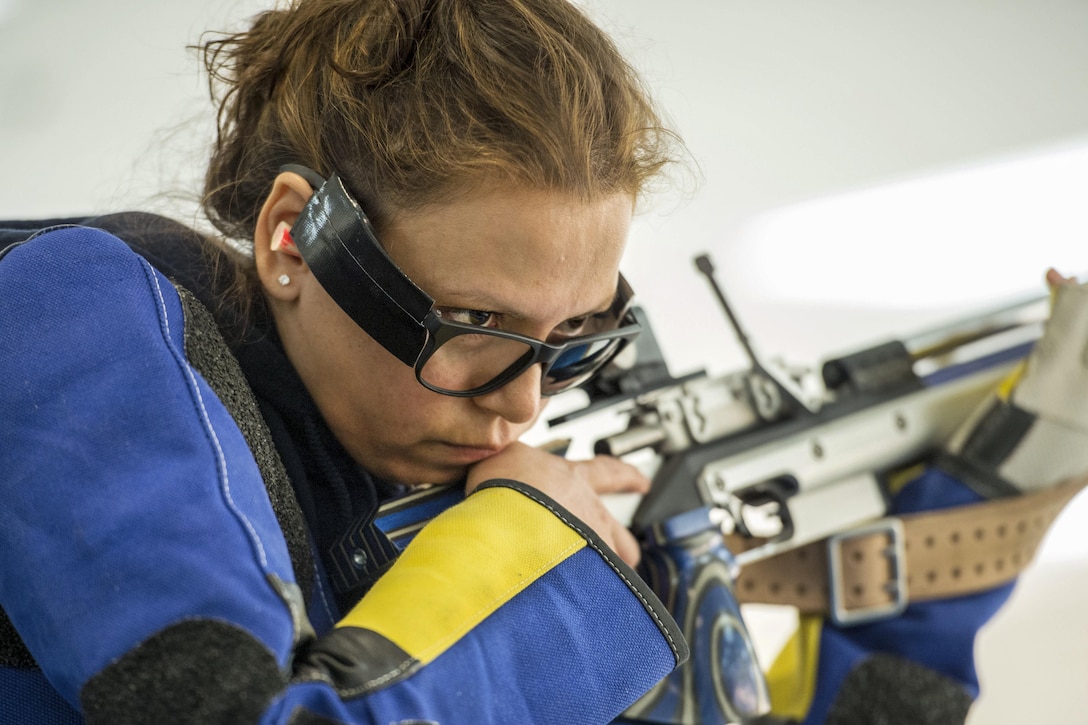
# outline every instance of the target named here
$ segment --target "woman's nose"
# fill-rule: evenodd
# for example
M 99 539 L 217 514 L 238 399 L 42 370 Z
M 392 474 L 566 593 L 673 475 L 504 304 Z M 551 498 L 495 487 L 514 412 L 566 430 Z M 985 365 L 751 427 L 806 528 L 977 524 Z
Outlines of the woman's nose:
M 533 421 L 539 413 L 542 399 L 541 392 L 541 365 L 536 363 L 517 377 L 496 390 L 473 398 L 477 405 L 498 415 L 511 423 L 519 424 Z

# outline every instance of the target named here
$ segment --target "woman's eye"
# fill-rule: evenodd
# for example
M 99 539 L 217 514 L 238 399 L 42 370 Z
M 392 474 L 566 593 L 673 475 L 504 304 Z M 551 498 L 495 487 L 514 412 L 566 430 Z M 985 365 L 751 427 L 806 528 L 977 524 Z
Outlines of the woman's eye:
M 561 338 L 570 338 L 588 334 L 590 326 L 591 317 L 583 316 L 582 317 L 570 318 L 559 325 L 554 332 L 555 336 Z
M 560 326 L 560 330 L 563 334 L 570 335 L 578 335 L 585 329 L 588 317 L 570 318 Z
M 492 312 L 468 309 L 444 308 L 441 311 L 441 317 L 450 321 L 468 325 L 483 327 L 494 327 L 497 323 L 497 315 Z
M 605 311 L 569 319 L 557 329 L 557 333 L 564 337 L 575 337 L 591 335 L 616 328 L 617 321 L 612 311 Z

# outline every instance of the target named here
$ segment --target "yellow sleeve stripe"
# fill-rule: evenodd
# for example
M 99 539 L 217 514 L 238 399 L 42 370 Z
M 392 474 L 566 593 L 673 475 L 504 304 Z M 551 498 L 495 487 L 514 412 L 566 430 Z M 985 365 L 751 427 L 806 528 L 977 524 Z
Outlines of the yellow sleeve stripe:
M 501 486 L 482 489 L 429 522 L 405 549 L 395 564 L 337 626 L 359 627 L 380 633 L 422 664 L 430 663 L 469 631 L 549 570 L 587 545 L 585 539 L 541 505 L 516 490 Z
M 802 615 L 797 629 L 766 673 L 768 688 L 771 696 L 772 714 L 777 717 L 798 720 L 804 719 L 815 695 L 820 636 L 823 620 L 819 615 Z

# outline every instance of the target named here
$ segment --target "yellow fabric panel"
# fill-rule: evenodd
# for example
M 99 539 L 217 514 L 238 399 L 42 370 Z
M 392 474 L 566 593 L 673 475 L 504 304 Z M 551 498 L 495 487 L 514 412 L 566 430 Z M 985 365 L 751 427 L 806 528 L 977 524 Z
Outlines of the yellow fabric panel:
M 770 692 L 773 715 L 784 718 L 802 720 L 807 713 L 815 693 L 820 637 L 823 620 L 820 615 L 801 615 L 798 628 L 782 650 L 766 674 L 768 687 Z
M 394 565 L 337 626 L 359 627 L 379 632 L 424 665 L 431 661 L 531 583 L 586 545 L 585 539 L 538 502 L 509 487 L 481 489 L 429 522 L 406 548 Z
M 909 483 L 914 480 L 926 470 L 926 464 L 916 464 L 906 468 L 894 471 L 887 476 L 886 484 L 889 492 L 893 496 L 897 494 Z

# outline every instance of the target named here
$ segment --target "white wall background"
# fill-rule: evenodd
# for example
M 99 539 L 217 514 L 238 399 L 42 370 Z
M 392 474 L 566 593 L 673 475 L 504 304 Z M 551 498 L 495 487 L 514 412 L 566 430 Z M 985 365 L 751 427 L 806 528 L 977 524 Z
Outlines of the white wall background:
M 761 353 L 808 365 L 833 352 L 906 334 L 1031 291 L 1042 291 L 1041 276 L 1049 264 L 1075 274 L 1088 268 L 1088 0 L 913 0 L 848 0 L 755 2 L 736 0 L 582 0 L 643 70 L 699 165 L 700 184 L 666 197 L 637 221 L 624 267 L 651 317 L 674 374 L 702 368 L 721 373 L 743 364 L 734 340 L 691 258 L 711 252 L 727 290 Z M 206 29 L 228 29 L 265 5 L 255 0 L 150 2 L 133 0 L 0 0 L 0 218 L 74 214 L 139 206 L 188 215 L 176 192 L 193 191 L 201 170 L 209 110 L 195 56 L 184 49 Z M 1009 604 L 983 632 L 978 648 L 984 693 L 971 723 L 1088 722 L 1088 628 L 1081 614 L 1088 602 L 1088 502 L 1083 495 L 1066 511 Z

